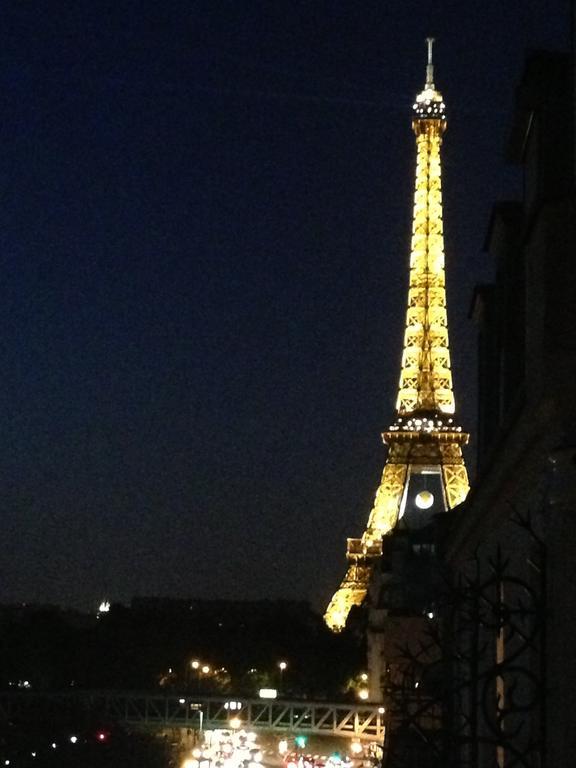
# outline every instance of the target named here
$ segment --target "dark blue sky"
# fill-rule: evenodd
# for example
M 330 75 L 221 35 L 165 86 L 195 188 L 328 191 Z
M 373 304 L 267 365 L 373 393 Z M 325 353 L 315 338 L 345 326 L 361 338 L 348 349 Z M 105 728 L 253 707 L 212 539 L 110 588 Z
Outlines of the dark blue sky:
M 406 299 L 414 163 L 411 104 L 425 77 L 425 36 L 436 34 L 436 80 L 447 101 L 449 125 L 444 147 L 444 189 L 450 323 L 456 391 L 464 426 L 474 431 L 474 329 L 467 316 L 472 287 L 491 273 L 482 245 L 491 203 L 514 192 L 517 176 L 505 168 L 503 154 L 516 86 L 527 47 L 567 47 L 569 0 L 446 2 L 403 0 L 258 0 L 199 1 L 7 0 L 0 11 L 0 508 L 0 601 L 27 600 L 93 606 L 103 596 L 127 601 L 134 593 L 236 598 L 278 597 L 309 599 L 320 608 L 342 578 L 346 536 L 361 534 L 385 458 L 379 433 L 392 419 Z

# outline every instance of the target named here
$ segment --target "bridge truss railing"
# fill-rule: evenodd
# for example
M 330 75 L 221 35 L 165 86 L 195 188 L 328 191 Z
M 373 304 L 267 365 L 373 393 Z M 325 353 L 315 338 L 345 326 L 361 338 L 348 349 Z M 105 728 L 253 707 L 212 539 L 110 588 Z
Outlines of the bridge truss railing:
M 42 694 L 32 692 L 14 693 L 0 693 L 0 715 L 8 718 L 24 710 L 35 710 L 39 713 L 53 710 L 88 711 L 102 718 L 133 725 L 152 727 L 181 727 L 195 729 L 206 729 L 242 727 L 250 730 L 335 736 L 382 742 L 384 737 L 384 709 L 374 704 L 354 705 L 343 703 L 251 699 L 235 697 L 207 697 L 185 694 L 153 694 L 133 692 L 89 691 L 78 691 L 73 693 Z

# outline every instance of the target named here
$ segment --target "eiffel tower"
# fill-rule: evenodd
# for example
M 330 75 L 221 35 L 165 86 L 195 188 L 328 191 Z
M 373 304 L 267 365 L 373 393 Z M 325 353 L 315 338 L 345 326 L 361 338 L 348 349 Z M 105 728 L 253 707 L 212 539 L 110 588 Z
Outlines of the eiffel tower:
M 443 97 L 435 87 L 432 54 L 433 38 L 427 38 L 428 54 L 425 86 L 413 105 L 412 127 L 416 137 L 416 169 L 407 312 L 395 421 L 382 435 L 388 451 L 381 482 L 362 538 L 349 538 L 347 542 L 347 569 L 344 579 L 328 605 L 324 617 L 328 626 L 336 632 L 344 628 L 351 607 L 362 603 L 366 595 L 373 567 L 382 552 L 382 538 L 402 520 L 408 527 L 420 527 L 428 522 L 432 514 L 450 509 L 463 501 L 468 493 L 468 479 L 461 449 L 469 437 L 456 422 L 449 349 L 446 305 L 440 150 L 447 124 Z

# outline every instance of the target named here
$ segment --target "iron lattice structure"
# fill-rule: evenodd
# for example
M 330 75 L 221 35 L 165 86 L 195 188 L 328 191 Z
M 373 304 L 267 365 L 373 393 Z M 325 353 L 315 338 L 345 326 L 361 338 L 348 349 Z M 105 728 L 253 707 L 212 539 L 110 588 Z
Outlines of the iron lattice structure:
M 159 730 L 167 727 L 201 729 L 230 728 L 231 719 L 237 717 L 246 729 L 287 734 L 296 732 L 310 735 L 335 737 L 368 741 L 383 741 L 385 729 L 383 708 L 373 704 L 357 705 L 341 703 L 302 701 L 270 701 L 234 697 L 232 693 L 225 697 L 213 697 L 174 693 L 162 694 L 154 692 L 98 691 L 87 690 L 71 692 L 0 692 L 0 724 L 16 719 L 37 719 L 46 722 L 58 721 L 83 713 L 87 721 L 97 720 Z
M 402 512 L 411 478 L 416 474 L 437 474 L 440 478 L 443 510 L 449 509 L 464 501 L 468 491 L 468 479 L 461 448 L 469 438 L 456 423 L 454 416 L 455 408 L 450 360 L 446 300 L 441 175 L 441 144 L 447 125 L 443 97 L 435 87 L 432 59 L 432 39 L 428 39 L 428 62 L 425 87 L 414 102 L 412 126 L 416 137 L 417 154 L 408 301 L 395 421 L 382 436 L 388 447 L 388 455 L 367 526 L 360 539 L 348 539 L 347 552 L 348 567 L 344 579 L 325 611 L 325 621 L 335 632 L 344 628 L 351 607 L 362 603 L 366 595 L 374 563 L 382 553 L 382 537 L 394 528 Z

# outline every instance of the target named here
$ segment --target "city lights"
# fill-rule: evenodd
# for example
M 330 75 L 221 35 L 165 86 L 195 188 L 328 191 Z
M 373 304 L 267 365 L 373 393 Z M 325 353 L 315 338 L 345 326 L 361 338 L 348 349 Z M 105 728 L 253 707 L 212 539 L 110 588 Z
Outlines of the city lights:
M 216 729 L 205 732 L 202 744 L 197 746 L 193 749 L 189 758 L 181 764 L 181 768 L 234 768 L 259 768 L 264 758 L 263 751 L 257 741 L 257 733 L 250 731 L 246 731 L 240 728 L 242 724 L 238 718 L 232 718 L 228 724 L 231 729 Z

